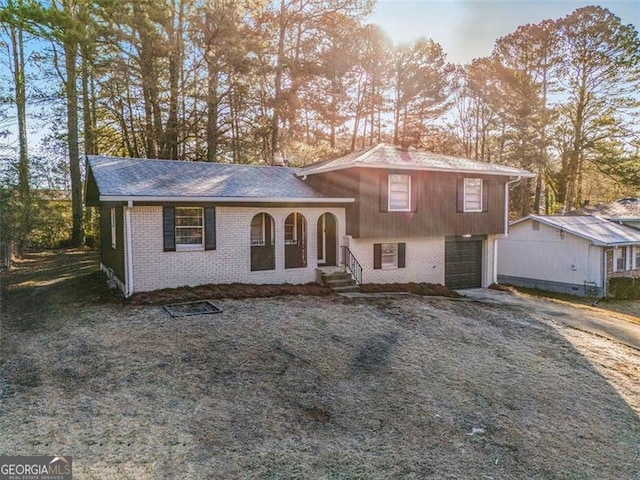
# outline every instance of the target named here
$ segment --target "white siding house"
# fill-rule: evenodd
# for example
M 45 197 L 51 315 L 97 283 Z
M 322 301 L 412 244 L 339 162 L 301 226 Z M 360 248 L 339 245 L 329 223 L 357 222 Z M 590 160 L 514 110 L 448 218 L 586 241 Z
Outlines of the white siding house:
M 549 216 L 531 215 L 512 224 L 508 237 L 499 240 L 498 279 L 500 283 L 572 294 L 605 296 L 609 278 L 616 276 L 640 276 L 640 263 L 635 260 L 640 257 L 640 232 L 595 216 Z

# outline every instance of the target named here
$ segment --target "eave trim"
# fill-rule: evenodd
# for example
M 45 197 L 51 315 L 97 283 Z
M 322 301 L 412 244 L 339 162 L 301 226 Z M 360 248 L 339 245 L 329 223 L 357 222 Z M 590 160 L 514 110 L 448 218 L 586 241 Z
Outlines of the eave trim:
M 457 169 L 417 166 L 401 165 L 370 165 L 357 163 L 352 165 L 331 167 L 305 171 L 304 169 L 296 173 L 296 176 L 301 177 L 325 173 L 353 168 L 367 168 L 391 170 L 422 171 L 429 171 L 449 173 L 458 173 L 482 175 L 488 175 L 514 177 L 534 178 L 537 175 L 523 170 L 519 170 L 512 172 L 502 172 L 490 170 Z
M 129 201 L 138 202 L 164 202 L 181 203 L 192 202 L 215 203 L 310 203 L 314 204 L 333 203 L 337 204 L 352 203 L 356 202 L 354 198 L 276 198 L 254 197 L 238 197 L 184 196 L 175 197 L 161 196 L 129 196 L 107 195 L 101 195 L 99 199 L 102 202 L 125 202 Z

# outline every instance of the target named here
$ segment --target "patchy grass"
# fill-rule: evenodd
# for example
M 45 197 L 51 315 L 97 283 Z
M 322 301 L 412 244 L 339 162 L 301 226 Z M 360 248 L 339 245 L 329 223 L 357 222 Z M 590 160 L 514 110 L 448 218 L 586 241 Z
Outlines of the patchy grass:
M 224 313 L 174 319 L 160 307 L 117 301 L 103 288 L 104 280 L 90 272 L 97 267 L 93 254 L 69 252 L 58 255 L 41 254 L 42 263 L 28 261 L 11 274 L 5 294 L 0 385 L 0 451 L 4 454 L 73 454 L 76 477 L 84 479 L 123 478 L 247 478 L 275 479 L 490 478 L 514 479 L 581 478 L 635 478 L 640 451 L 640 352 L 576 330 L 554 327 L 550 319 L 499 306 L 465 300 L 411 296 L 398 299 L 345 299 L 334 295 L 215 300 Z M 31 290 L 45 288 L 51 310 L 29 300 Z M 66 281 L 46 283 L 59 275 L 70 274 Z

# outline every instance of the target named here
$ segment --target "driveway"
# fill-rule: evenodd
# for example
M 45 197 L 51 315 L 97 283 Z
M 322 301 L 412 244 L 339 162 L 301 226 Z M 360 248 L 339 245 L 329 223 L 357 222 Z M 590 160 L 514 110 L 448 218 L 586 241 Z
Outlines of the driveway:
M 460 290 L 459 293 L 467 297 L 483 303 L 507 305 L 523 309 L 528 313 L 538 315 L 545 319 L 550 320 L 580 330 L 596 334 L 621 343 L 636 349 L 640 350 L 640 324 L 633 323 L 625 319 L 625 315 L 599 309 L 595 307 L 579 306 L 572 306 L 547 300 L 523 296 L 495 290 L 478 288 L 472 289 Z

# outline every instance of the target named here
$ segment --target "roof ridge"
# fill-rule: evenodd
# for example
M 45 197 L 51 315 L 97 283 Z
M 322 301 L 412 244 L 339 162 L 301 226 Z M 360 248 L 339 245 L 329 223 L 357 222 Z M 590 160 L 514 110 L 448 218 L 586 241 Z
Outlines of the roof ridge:
M 276 165 L 254 164 L 233 163 L 221 162 L 212 162 L 204 160 L 190 160 L 168 159 L 153 158 L 127 157 L 108 155 L 85 155 L 89 159 L 111 159 L 115 160 L 148 161 L 167 163 L 199 165 L 210 165 L 236 167 L 248 167 L 273 168 L 291 170 L 295 171 L 299 170 L 299 167 L 284 166 Z
M 355 161 L 360 161 L 365 159 L 372 155 L 375 152 L 380 149 L 384 146 L 390 146 L 392 145 L 385 143 L 387 142 L 381 142 L 376 145 L 368 148 L 365 152 L 358 156 Z

